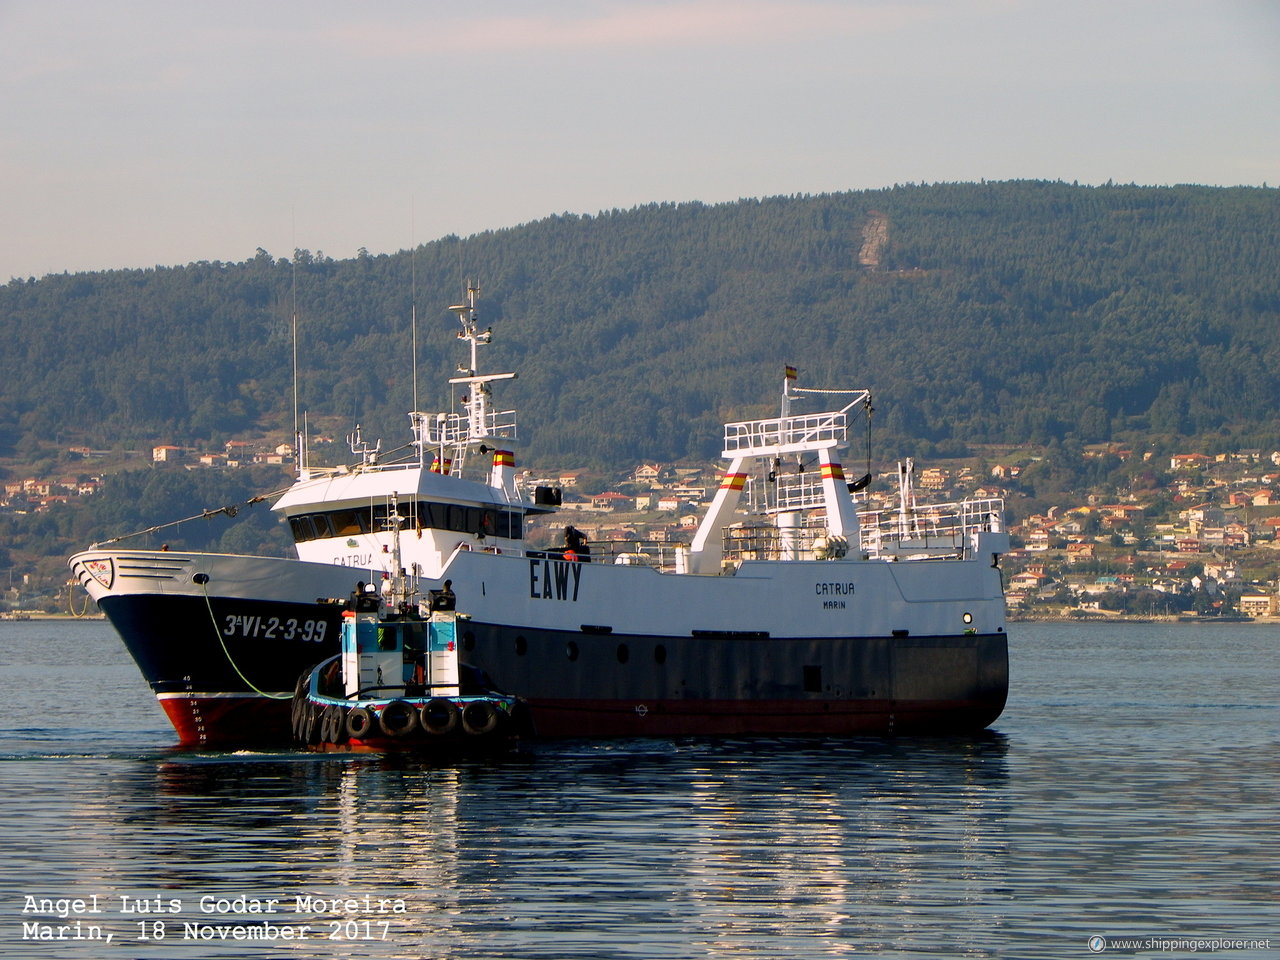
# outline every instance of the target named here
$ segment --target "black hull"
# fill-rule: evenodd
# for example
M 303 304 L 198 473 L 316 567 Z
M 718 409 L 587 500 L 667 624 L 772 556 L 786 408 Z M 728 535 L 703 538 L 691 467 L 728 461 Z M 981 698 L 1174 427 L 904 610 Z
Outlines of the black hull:
M 529 702 L 536 734 L 543 737 L 753 735 L 835 735 L 922 732 L 949 734 L 985 728 L 1002 713 L 1009 689 L 1006 634 L 915 637 L 786 638 L 730 634 L 690 637 L 657 637 L 522 629 L 474 622 L 459 625 L 461 659 L 484 674 L 494 688 L 515 693 Z
M 159 700 L 184 745 L 286 744 L 290 742 L 290 698 L 301 672 L 339 652 L 341 608 L 331 604 L 301 604 L 233 599 L 131 594 L 105 597 L 99 604 Z
M 988 727 L 1003 711 L 1008 687 L 1007 641 L 1004 633 L 934 637 L 783 638 L 736 634 L 676 637 L 627 636 L 579 630 L 532 630 L 475 621 L 459 622 L 460 657 L 494 688 L 526 699 L 536 735 L 542 737 L 761 735 L 845 735 L 867 733 L 953 733 Z M 182 596 L 124 595 L 104 598 L 101 605 L 163 705 L 184 744 L 287 743 L 290 739 L 290 698 L 301 673 L 338 651 L 340 611 L 338 606 Z
M 156 694 L 195 693 L 266 693 L 291 695 L 302 670 L 339 652 L 341 609 L 337 604 L 294 604 L 278 602 L 182 596 L 123 595 L 104 598 L 100 605 Z

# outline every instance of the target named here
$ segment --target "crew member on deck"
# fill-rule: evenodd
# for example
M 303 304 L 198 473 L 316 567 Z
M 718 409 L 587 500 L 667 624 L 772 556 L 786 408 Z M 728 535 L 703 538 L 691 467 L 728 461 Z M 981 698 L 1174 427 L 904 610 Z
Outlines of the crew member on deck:
M 379 600 L 377 595 L 368 591 L 363 581 L 358 581 L 344 609 L 356 612 L 377 612 L 379 604 Z
M 456 597 L 451 587 L 452 581 L 447 579 L 440 590 L 429 591 L 430 607 L 431 611 L 453 611 L 456 606 Z
M 571 525 L 565 527 L 564 536 L 564 558 L 573 561 L 590 562 L 590 551 L 586 536 Z

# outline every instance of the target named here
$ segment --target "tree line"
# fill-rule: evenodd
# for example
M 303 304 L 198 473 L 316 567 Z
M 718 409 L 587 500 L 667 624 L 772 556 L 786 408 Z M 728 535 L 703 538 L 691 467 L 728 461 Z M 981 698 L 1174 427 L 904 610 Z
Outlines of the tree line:
M 591 216 L 564 215 L 469 237 L 446 237 L 409 251 L 336 260 L 301 250 L 280 258 L 261 250 L 243 262 L 55 275 L 0 286 L 0 456 L 33 459 L 52 445 L 126 446 L 202 442 L 291 428 L 293 412 L 292 330 L 298 325 L 299 405 L 315 421 L 365 425 L 365 434 L 403 443 L 414 393 L 410 312 L 418 313 L 418 405 L 442 411 L 452 402 L 444 384 L 462 358 L 447 305 L 460 299 L 464 277 L 480 280 L 482 319 L 496 330 L 486 358 L 492 369 L 518 370 L 520 379 L 497 387 L 521 414 L 521 462 L 595 465 L 715 457 L 722 422 L 776 410 L 784 362 L 799 366 L 804 385 L 870 387 L 876 396 L 878 456 L 960 453 L 971 443 L 1078 443 L 1209 437 L 1249 446 L 1276 445 L 1280 391 L 1280 194 L 1269 188 L 1148 187 L 1020 181 L 899 186 L 882 190 L 755 199 L 723 204 L 655 204 Z M 861 257 L 871 223 L 884 226 L 874 264 Z

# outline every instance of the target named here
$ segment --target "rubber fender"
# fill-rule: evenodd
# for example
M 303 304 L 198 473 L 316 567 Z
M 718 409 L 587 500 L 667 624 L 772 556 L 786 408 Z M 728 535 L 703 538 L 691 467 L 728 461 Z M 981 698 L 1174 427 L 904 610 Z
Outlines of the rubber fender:
M 295 692 L 291 706 L 291 731 L 295 740 L 302 740 L 302 724 L 303 712 L 305 708 L 305 699 Z
M 321 743 L 328 743 L 333 741 L 334 737 L 332 711 L 331 707 L 324 707 L 320 709 L 319 729 L 318 738 Z
M 308 669 L 301 674 L 296 684 L 291 706 L 291 729 L 295 739 L 302 739 L 302 723 L 307 702 L 306 698 L 308 690 L 310 673 Z
M 498 711 L 491 702 L 484 700 L 475 700 L 466 704 L 462 711 L 461 719 L 464 731 L 472 735 L 483 735 L 491 733 L 498 728 L 499 720 Z
M 342 707 L 335 705 L 330 705 L 325 708 L 324 714 L 327 730 L 326 742 L 330 742 L 338 744 L 345 743 L 347 739 L 345 720 L 345 712 Z
M 364 707 L 353 707 L 347 712 L 345 720 L 345 730 L 349 738 L 358 739 L 366 739 L 377 725 L 377 719 L 373 711 Z
M 321 718 L 324 711 L 317 705 L 308 703 L 303 723 L 304 737 L 305 742 L 313 745 L 321 742 L 320 734 L 321 728 Z
M 383 733 L 389 737 L 398 738 L 403 737 L 413 732 L 418 727 L 418 712 L 413 705 L 403 700 L 393 700 L 384 707 L 379 717 L 379 726 Z
M 437 697 L 432 699 L 422 706 L 419 712 L 419 721 L 422 727 L 428 734 L 437 735 L 445 735 L 451 733 L 459 724 L 459 712 L 455 703 L 447 698 Z

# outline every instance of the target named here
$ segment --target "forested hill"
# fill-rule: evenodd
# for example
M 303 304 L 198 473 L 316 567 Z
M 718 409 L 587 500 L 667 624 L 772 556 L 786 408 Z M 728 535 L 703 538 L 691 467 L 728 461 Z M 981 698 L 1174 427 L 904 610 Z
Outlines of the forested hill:
M 661 204 L 591 216 L 561 216 L 464 239 L 449 237 L 403 253 L 335 260 L 301 251 L 291 261 L 260 252 L 247 262 L 52 276 L 0 286 L 0 456 L 53 443 L 104 447 L 197 442 L 292 429 L 292 290 L 299 327 L 300 404 L 314 423 L 355 424 L 394 447 L 405 440 L 411 399 L 410 315 L 418 304 L 420 408 L 447 409 L 446 379 L 462 358 L 447 305 L 459 301 L 464 276 L 483 285 L 482 318 L 496 333 L 484 357 L 489 370 L 519 369 L 519 380 L 498 386 L 500 401 L 520 408 L 524 462 L 600 464 L 715 456 L 722 422 L 775 410 L 784 362 L 800 367 L 802 386 L 869 386 L 876 395 L 878 453 L 944 451 L 971 442 L 1180 441 L 1191 434 L 1247 446 L 1274 446 L 1280 436 L 1280 191 L 1264 188 L 1081 186 L 1044 181 L 920 186 L 709 205 Z

